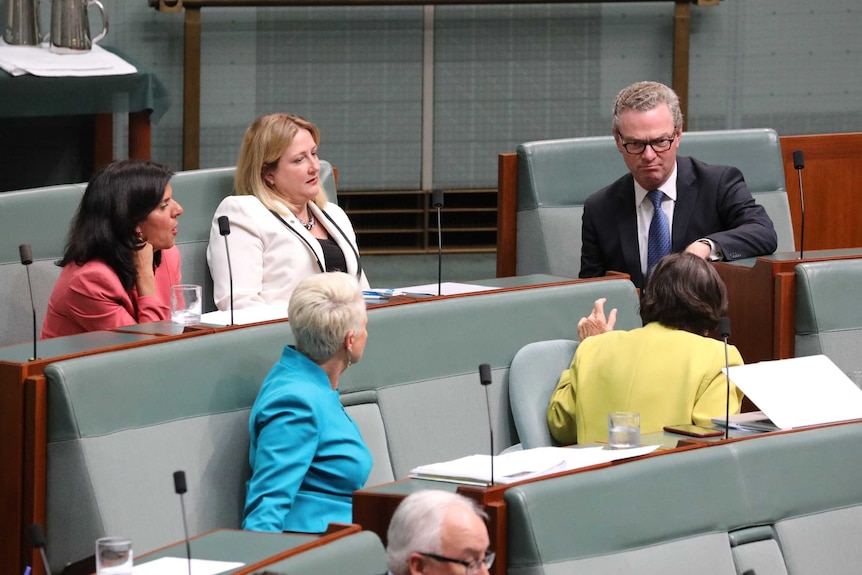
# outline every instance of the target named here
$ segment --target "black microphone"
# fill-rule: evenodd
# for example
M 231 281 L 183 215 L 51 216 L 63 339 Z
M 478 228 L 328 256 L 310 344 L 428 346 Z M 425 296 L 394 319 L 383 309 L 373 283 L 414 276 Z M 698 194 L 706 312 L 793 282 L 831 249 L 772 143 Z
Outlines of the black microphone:
M 230 224 L 228 216 L 220 216 L 217 221 L 218 221 L 219 231 L 220 235 L 224 237 L 225 246 L 229 275 L 230 303 L 230 325 L 234 326 L 234 301 L 233 290 L 232 269 L 227 236 L 230 234 Z
M 441 210 L 444 204 L 444 193 L 442 189 L 434 189 L 432 192 L 432 205 L 437 211 L 438 250 L 438 296 L 441 295 L 442 268 L 442 238 L 441 215 Z
M 52 575 L 45 550 L 46 540 L 44 533 L 40 524 L 35 523 L 30 525 L 29 532 L 32 546 L 40 551 L 43 566 L 47 575 Z M 26 247 L 29 253 L 29 246 Z M 22 251 L 22 261 L 23 259 L 23 249 Z
M 804 195 L 803 191 L 802 172 L 804 168 L 804 157 L 802 149 L 792 152 L 794 167 L 797 171 L 798 177 L 800 199 L 801 219 L 800 248 L 800 259 L 804 259 L 804 242 L 805 220 Z
M 29 266 L 33 263 L 32 252 L 31 248 L 29 244 L 21 244 L 19 247 L 19 252 L 21 263 L 25 266 L 27 275 L 28 286 L 31 303 L 32 317 L 33 341 L 33 357 L 29 359 L 32 361 L 38 359 L 37 348 L 37 327 L 36 314 L 32 287 L 29 269 Z
M 479 365 L 480 384 L 485 388 L 486 404 L 486 408 L 488 415 L 490 444 L 491 466 L 491 478 L 490 485 L 494 486 L 494 451 L 493 430 L 488 389 L 492 382 L 491 368 L 489 364 L 485 363 Z
M 180 470 L 174 472 L 173 476 L 175 491 L 180 497 L 186 547 L 188 566 L 188 573 L 191 575 L 192 571 L 190 544 L 184 500 L 183 496 L 187 491 L 186 477 L 184 471 Z M 221 228 L 221 218 L 219 218 L 219 223 Z M 227 220 L 226 216 L 223 217 Z
M 730 389 L 729 366 L 728 343 L 728 339 L 731 333 L 730 318 L 725 316 L 720 318 L 718 324 L 719 335 L 723 338 L 724 346 L 726 371 L 726 410 L 725 433 L 725 439 L 728 439 L 729 435 L 729 407 Z

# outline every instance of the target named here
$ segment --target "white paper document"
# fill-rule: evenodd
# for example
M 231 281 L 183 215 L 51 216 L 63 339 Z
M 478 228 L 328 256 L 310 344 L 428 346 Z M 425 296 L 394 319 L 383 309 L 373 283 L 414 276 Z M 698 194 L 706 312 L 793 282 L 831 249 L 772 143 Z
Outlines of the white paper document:
M 755 411 L 730 415 L 728 421 L 729 428 L 742 430 L 767 432 L 780 430 L 763 411 Z M 725 424 L 725 417 L 715 417 L 711 419 L 713 423 L 723 428 Z
M 577 448 L 551 447 L 544 447 L 512 452 L 494 457 L 494 484 L 507 484 L 564 471 L 571 470 L 646 454 L 658 449 L 658 445 L 644 447 L 618 450 L 610 450 L 602 446 Z M 489 485 L 491 480 L 491 457 L 487 455 L 472 455 L 449 461 L 416 467 L 410 471 L 409 476 L 416 478 L 477 485 Z
M 188 575 L 189 559 L 176 557 L 164 557 L 159 559 L 133 566 L 133 575 Z M 191 575 L 215 575 L 244 566 L 243 562 L 230 562 L 195 559 L 191 559 Z
M 137 71 L 135 67 L 113 53 L 93 44 L 92 49 L 78 54 L 56 54 L 50 51 L 47 44 L 36 46 L 26 46 L 8 45 L 0 39 L 0 67 L 14 77 L 27 74 L 46 77 L 78 76 L 79 77 L 135 74 Z
M 283 306 L 260 306 L 244 309 L 234 310 L 234 325 L 245 325 L 260 322 L 288 318 L 287 305 Z M 230 325 L 231 321 L 231 311 L 213 311 L 201 315 L 201 323 L 205 324 L 225 326 Z
M 448 282 L 442 282 L 440 285 L 440 295 L 455 295 L 488 291 L 492 291 L 500 289 L 496 287 L 483 286 L 471 284 Z M 412 294 L 410 293 L 436 296 L 438 293 L 438 283 L 428 284 L 398 288 L 398 291 L 405 294 Z
M 788 429 L 856 419 L 862 419 L 862 390 L 825 355 L 814 355 L 731 367 L 729 379 L 780 429 Z

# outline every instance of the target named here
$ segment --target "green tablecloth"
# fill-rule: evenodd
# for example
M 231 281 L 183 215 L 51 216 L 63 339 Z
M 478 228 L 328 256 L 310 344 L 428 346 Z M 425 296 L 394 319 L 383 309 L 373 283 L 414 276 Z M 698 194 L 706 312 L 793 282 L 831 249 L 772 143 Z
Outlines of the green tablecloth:
M 156 75 L 131 58 L 110 47 L 104 47 L 137 67 L 138 72 L 130 75 L 82 77 L 41 77 L 26 75 L 14 77 L 0 69 L 0 118 L 43 117 L 137 112 L 143 110 L 152 110 L 150 122 L 157 122 L 170 106 L 170 97 L 165 87 Z

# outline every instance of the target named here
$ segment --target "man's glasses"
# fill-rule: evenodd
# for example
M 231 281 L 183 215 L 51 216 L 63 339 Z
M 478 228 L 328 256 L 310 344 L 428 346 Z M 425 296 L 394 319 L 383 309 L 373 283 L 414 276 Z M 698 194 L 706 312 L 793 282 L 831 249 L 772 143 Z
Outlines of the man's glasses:
M 483 564 L 489 571 L 493 564 L 495 557 L 495 552 L 486 552 L 484 557 L 478 559 L 473 561 L 466 561 L 447 557 L 431 553 L 418 552 L 420 555 L 437 561 L 457 564 L 465 566 L 466 571 L 466 575 L 475 575 L 479 573 Z
M 657 153 L 668 151 L 675 139 L 675 135 L 669 138 L 661 138 L 645 142 L 644 141 L 620 142 L 628 154 L 636 155 L 641 154 L 645 151 L 646 147 L 649 146 Z M 621 134 L 619 139 L 622 139 Z

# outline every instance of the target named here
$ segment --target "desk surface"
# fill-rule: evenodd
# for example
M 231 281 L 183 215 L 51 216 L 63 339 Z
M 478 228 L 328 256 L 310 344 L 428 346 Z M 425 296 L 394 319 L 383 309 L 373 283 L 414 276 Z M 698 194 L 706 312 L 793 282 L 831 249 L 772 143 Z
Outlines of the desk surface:
M 190 543 L 191 558 L 218 561 L 243 562 L 243 566 L 223 572 L 225 574 L 235 573 L 243 569 L 289 550 L 318 540 L 318 536 L 293 534 L 269 533 L 225 529 L 211 532 L 192 539 Z M 166 557 L 186 558 L 186 547 L 184 541 L 147 554 L 134 561 L 137 565 Z
M 151 120 L 156 123 L 170 106 L 170 97 L 166 88 L 155 75 L 132 58 L 114 49 L 105 47 L 135 66 L 139 70 L 135 74 L 112 76 L 84 77 L 40 77 L 29 75 L 14 77 L 4 71 L 0 71 L 0 118 L 8 118 L 85 115 L 108 113 L 123 113 L 152 110 Z
M 137 333 L 127 333 L 116 331 L 99 331 L 38 341 L 36 349 L 40 360 L 48 360 L 116 346 L 141 342 L 152 339 L 155 334 Z M 27 363 L 33 356 L 33 343 L 29 342 L 0 347 L 0 362 L 19 363 Z
M 862 248 L 845 248 L 841 249 L 819 250 L 804 251 L 804 258 L 800 258 L 800 252 L 796 251 L 788 252 L 778 252 L 768 255 L 742 259 L 722 263 L 747 267 L 754 267 L 757 262 L 762 259 L 778 262 L 784 262 L 797 260 L 804 261 L 847 257 L 862 256 Z
M 488 526 L 493 548 L 497 551 L 499 558 L 491 571 L 496 575 L 504 575 L 506 571 L 506 515 L 502 495 L 512 484 L 487 487 L 476 487 L 453 483 L 408 478 L 359 490 L 354 493 L 353 521 L 378 535 L 385 544 L 390 519 L 401 500 L 414 492 L 426 489 L 436 489 L 460 493 L 475 500 L 484 507 L 489 517 Z M 677 434 L 661 432 L 642 435 L 642 445 L 661 445 L 660 450 L 644 456 L 649 457 L 684 449 L 701 448 L 721 442 L 723 437 L 695 439 Z M 623 465 L 642 458 L 632 458 L 585 468 L 566 471 L 560 474 L 587 472 L 597 467 L 606 467 L 610 465 Z M 759 433 L 731 429 L 730 434 L 731 440 L 759 435 Z M 544 477 L 538 477 L 527 481 L 542 481 Z

